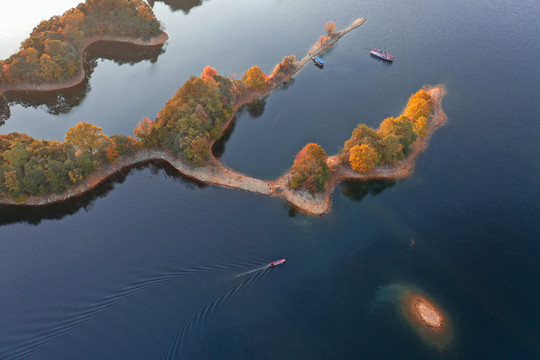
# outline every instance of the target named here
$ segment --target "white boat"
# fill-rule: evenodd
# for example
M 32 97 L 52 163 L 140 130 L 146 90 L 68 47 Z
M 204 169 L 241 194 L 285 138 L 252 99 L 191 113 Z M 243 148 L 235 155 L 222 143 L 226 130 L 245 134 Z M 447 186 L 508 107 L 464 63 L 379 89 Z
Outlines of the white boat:
M 370 52 L 370 54 L 374 56 L 390 62 L 393 62 L 394 60 L 394 56 L 384 51 L 373 48 Z

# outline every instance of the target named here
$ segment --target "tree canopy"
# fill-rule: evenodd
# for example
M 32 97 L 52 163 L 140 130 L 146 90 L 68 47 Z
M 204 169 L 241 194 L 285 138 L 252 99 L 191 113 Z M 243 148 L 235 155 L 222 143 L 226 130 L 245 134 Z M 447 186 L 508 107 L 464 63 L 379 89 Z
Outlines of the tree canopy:
M 258 66 L 254 66 L 246 72 L 245 83 L 249 88 L 256 90 L 262 90 L 266 88 L 267 84 L 267 76 Z
M 330 177 L 330 170 L 326 163 L 326 154 L 320 145 L 313 143 L 309 143 L 297 154 L 290 173 L 291 175 L 289 185 L 291 189 L 303 188 L 312 193 L 324 191 L 326 184 Z
M 433 104 L 430 95 L 424 90 L 420 90 L 410 97 L 403 114 L 396 118 L 390 117 L 382 121 L 378 129 L 373 129 L 364 124 L 359 124 L 353 131 L 350 139 L 346 141 L 340 155 L 341 162 L 348 164 L 355 170 L 359 172 L 369 171 L 376 165 L 380 163 L 393 164 L 404 158 L 409 149 L 409 145 L 414 142 L 417 136 L 425 136 L 428 126 L 428 120 Z
M 147 38 L 157 35 L 160 30 L 160 24 L 154 16 L 150 7 L 142 0 L 88 0 L 67 11 L 61 16 L 55 16 L 38 24 L 33 30 L 29 38 L 22 42 L 19 52 L 7 59 L 0 61 L 0 84 L 5 83 L 16 84 L 24 82 L 37 83 L 59 81 L 70 79 L 82 68 L 81 60 L 79 54 L 86 39 L 95 35 L 129 36 Z

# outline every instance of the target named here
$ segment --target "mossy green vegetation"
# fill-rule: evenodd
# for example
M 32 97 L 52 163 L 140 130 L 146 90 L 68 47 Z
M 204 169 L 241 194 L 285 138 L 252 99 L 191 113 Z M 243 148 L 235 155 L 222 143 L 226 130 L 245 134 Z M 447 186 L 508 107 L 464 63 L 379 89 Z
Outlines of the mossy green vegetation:
M 86 39 L 95 35 L 127 36 L 147 39 L 160 34 L 160 24 L 147 3 L 142 0 L 89 0 L 67 11 L 61 16 L 56 16 L 42 22 L 34 28 L 29 37 L 20 45 L 20 51 L 9 58 L 0 62 L 0 84 L 40 83 L 64 81 L 74 77 L 82 66 L 79 54 Z
M 292 167 L 291 166 L 289 187 L 292 189 L 298 189 L 302 188 L 308 190 L 310 193 L 323 192 L 330 177 L 330 170 L 326 162 L 327 155 L 320 145 L 313 143 L 308 143 L 296 156 L 296 157 Z
M 350 165 L 354 170 L 363 173 L 368 172 L 379 164 L 394 164 L 405 157 L 411 144 L 415 141 L 418 136 L 423 137 L 426 133 L 428 125 L 428 120 L 433 104 L 430 95 L 424 90 L 420 90 L 410 97 L 403 114 L 396 118 L 392 117 L 385 119 L 380 125 L 378 129 L 373 129 L 364 124 L 359 124 L 353 131 L 350 139 L 346 141 L 339 156 L 342 163 Z

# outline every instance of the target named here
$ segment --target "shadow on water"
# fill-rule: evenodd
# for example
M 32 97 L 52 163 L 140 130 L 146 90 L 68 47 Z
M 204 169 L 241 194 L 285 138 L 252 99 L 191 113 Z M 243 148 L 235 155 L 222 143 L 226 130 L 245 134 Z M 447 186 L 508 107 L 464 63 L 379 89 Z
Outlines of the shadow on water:
M 221 138 L 215 142 L 212 148 L 212 152 L 213 154 L 216 158 L 220 158 L 223 154 L 225 151 L 225 145 L 226 143 L 229 139 L 234 131 L 234 129 L 236 125 L 236 115 L 234 119 L 233 118 L 231 125 L 224 132 Z M 242 109 L 238 112 L 240 112 L 244 109 Z
M 80 209 L 91 210 L 94 203 L 97 199 L 107 196 L 111 191 L 115 189 L 116 185 L 124 183 L 128 176 L 133 172 L 149 168 L 152 174 L 156 175 L 161 173 L 170 178 L 182 183 L 190 189 L 201 188 L 207 187 L 206 185 L 184 177 L 174 168 L 168 163 L 164 161 L 154 161 L 135 165 L 131 167 L 120 171 L 102 183 L 92 190 L 80 196 L 55 204 L 34 207 L 30 206 L 0 206 L 0 226 L 10 224 L 23 222 L 38 226 L 42 220 L 60 220 L 66 216 L 76 214 Z
M 269 96 L 267 96 L 258 99 L 244 106 L 237 111 L 237 115 L 241 114 L 246 110 L 252 118 L 256 118 L 262 116 L 265 110 L 265 107 Z M 221 138 L 215 142 L 212 148 L 212 152 L 215 157 L 219 158 L 223 155 L 225 151 L 226 143 L 231 137 L 235 127 L 236 126 L 237 116 L 233 120 L 232 124 L 228 128 L 223 134 Z M 295 79 L 291 77 L 291 79 L 279 86 L 275 91 L 285 91 L 295 84 Z
M 344 181 L 342 184 L 342 194 L 354 201 L 362 201 L 368 194 L 372 195 L 376 195 L 380 193 L 386 189 L 395 185 L 396 181 L 392 180 L 373 180 L 369 181 Z
M 141 46 L 124 43 L 102 41 L 90 45 L 86 50 L 83 57 L 83 65 L 86 76 L 81 83 L 69 88 L 53 91 L 19 91 L 7 92 L 3 97 L 0 97 L 0 127 L 10 116 L 10 106 L 18 104 L 26 108 L 32 107 L 41 109 L 51 114 L 56 115 L 66 113 L 83 102 L 87 94 L 91 89 L 89 80 L 98 63 L 97 59 L 103 59 L 110 60 L 120 65 L 130 64 L 131 66 L 143 61 L 148 61 L 155 63 L 160 55 L 164 52 L 163 44 L 155 46 Z
M 382 59 L 372 54 L 370 54 L 371 58 L 372 58 L 382 63 L 387 66 L 391 66 L 393 63 L 393 62 Z
M 266 102 L 267 97 L 263 97 L 265 98 L 260 98 L 246 105 L 245 107 L 250 116 L 254 118 L 260 117 L 264 112 L 267 101 Z
M 183 11 L 186 15 L 189 14 L 190 10 L 194 8 L 202 5 L 203 0 L 157 0 L 157 2 L 161 2 L 165 4 L 169 7 L 171 11 L 175 12 L 179 10 Z M 148 4 L 153 8 L 156 0 L 148 0 Z

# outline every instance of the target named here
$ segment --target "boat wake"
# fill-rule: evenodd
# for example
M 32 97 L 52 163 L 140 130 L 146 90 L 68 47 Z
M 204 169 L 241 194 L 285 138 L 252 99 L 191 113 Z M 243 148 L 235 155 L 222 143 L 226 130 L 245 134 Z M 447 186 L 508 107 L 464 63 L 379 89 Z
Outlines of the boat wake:
M 246 272 L 241 273 L 236 275 L 232 278 L 230 279 L 235 279 L 252 273 L 267 269 L 269 268 L 269 265 L 267 264 L 263 266 Z
M 204 326 L 204 322 L 207 317 L 227 301 L 268 272 L 271 268 L 267 263 L 265 265 L 249 271 L 238 274 L 228 279 L 235 282 L 226 288 L 218 294 L 212 297 L 192 310 L 181 315 L 177 320 L 171 335 L 165 342 L 158 351 L 160 355 L 155 356 L 152 358 L 171 359 L 176 359 L 181 352 L 189 344 L 188 339 L 194 328 Z

